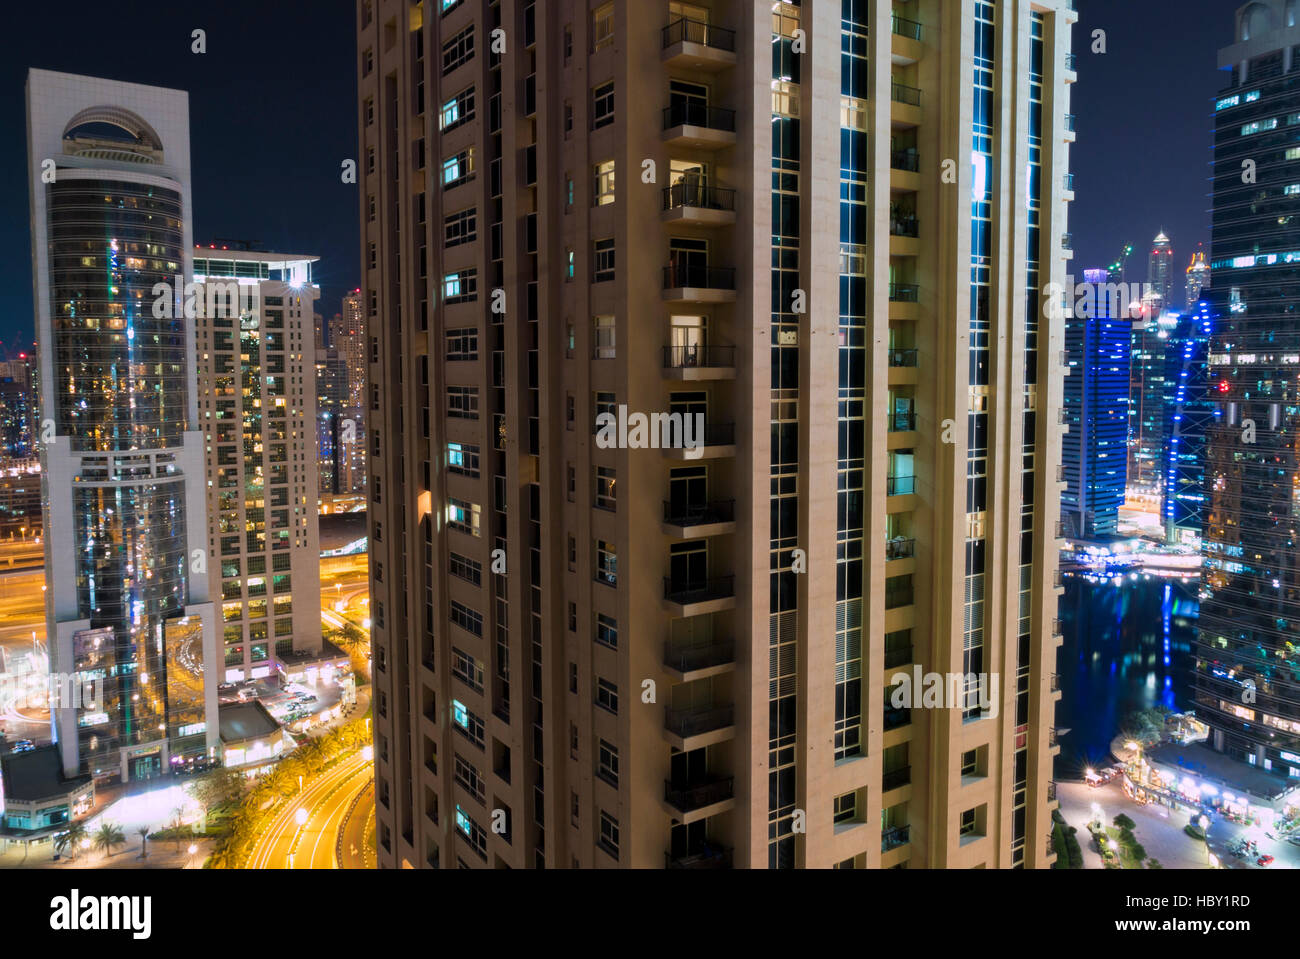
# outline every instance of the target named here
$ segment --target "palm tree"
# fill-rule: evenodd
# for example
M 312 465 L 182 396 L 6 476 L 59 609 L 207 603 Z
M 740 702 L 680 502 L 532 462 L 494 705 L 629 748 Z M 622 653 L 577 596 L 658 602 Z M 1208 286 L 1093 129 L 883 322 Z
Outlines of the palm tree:
M 74 822 L 69 825 L 68 829 L 56 836 L 54 847 L 57 854 L 62 855 L 64 851 L 68 851 L 70 860 L 74 860 L 82 842 L 86 838 L 87 831 L 84 822 Z
M 108 858 L 112 855 L 115 846 L 126 844 L 125 836 L 120 826 L 105 822 L 95 834 L 92 841 L 94 848 L 101 852 L 107 853 Z
M 148 826 L 145 826 L 141 826 L 135 831 L 140 835 L 142 844 L 140 856 L 141 859 L 147 859 L 147 843 L 148 835 L 150 830 Z

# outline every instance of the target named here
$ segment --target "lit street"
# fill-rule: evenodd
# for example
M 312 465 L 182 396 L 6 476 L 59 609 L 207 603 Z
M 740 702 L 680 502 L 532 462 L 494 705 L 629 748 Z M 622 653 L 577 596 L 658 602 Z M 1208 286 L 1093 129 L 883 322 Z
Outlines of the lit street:
M 247 866 L 256 869 L 299 868 L 339 868 L 336 850 L 340 831 L 353 800 L 363 789 L 373 784 L 373 761 L 367 761 L 360 751 L 338 763 L 322 775 L 304 785 L 300 793 L 288 800 L 267 826 L 253 848 Z

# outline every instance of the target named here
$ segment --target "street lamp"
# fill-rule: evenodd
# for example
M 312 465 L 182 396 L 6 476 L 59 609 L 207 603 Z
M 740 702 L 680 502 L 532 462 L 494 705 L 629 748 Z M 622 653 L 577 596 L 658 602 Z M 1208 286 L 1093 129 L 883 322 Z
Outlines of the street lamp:
M 300 827 L 305 825 L 309 815 L 307 810 L 300 806 L 295 813 L 295 818 L 297 823 Z

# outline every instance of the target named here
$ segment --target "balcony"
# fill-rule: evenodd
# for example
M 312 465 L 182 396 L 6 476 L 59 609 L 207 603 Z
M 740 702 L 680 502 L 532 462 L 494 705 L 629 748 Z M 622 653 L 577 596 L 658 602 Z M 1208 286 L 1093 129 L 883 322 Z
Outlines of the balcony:
M 887 702 L 883 714 L 885 732 L 909 726 L 911 722 L 911 710 L 907 708 L 896 708 Z
M 707 777 L 695 783 L 677 784 L 665 780 L 665 803 L 672 815 L 682 824 L 688 824 L 726 811 L 734 806 L 734 777 Z
M 688 751 L 728 740 L 734 737 L 735 710 L 733 705 L 720 706 L 694 707 L 676 710 L 669 708 L 665 710 L 665 738 L 674 746 L 683 751 Z
M 882 792 L 888 792 L 911 784 L 910 770 L 910 766 L 890 771 L 884 771 L 882 778 Z
M 919 172 L 919 153 L 914 149 L 891 151 L 890 160 L 891 169 L 909 172 Z
M 915 349 L 891 349 L 888 354 L 888 364 L 891 369 L 909 369 L 916 368 L 918 364 L 918 351 Z
M 704 579 L 677 580 L 671 577 L 664 577 L 664 607 L 675 616 L 686 617 L 735 609 L 734 575 Z
M 895 15 L 891 19 L 891 61 L 897 67 L 917 63 L 922 57 L 922 25 L 914 21 Z
M 663 362 L 665 378 L 684 381 L 696 381 L 734 379 L 736 375 L 735 360 L 735 346 L 684 345 L 664 347 Z
M 895 669 L 912 663 L 914 658 L 914 647 L 910 645 L 887 648 L 884 653 L 884 669 Z
M 709 185 L 705 182 L 688 180 L 673 185 L 664 189 L 661 220 L 665 222 L 679 222 L 703 226 L 726 226 L 736 223 L 736 190 Z
M 664 643 L 664 667 L 680 683 L 732 671 L 735 664 L 735 640 L 726 639 L 695 645 L 680 645 L 669 641 Z
M 1063 176 L 1063 188 L 1066 193 L 1073 194 L 1075 187 L 1075 181 L 1074 174 L 1068 173 Z
M 662 29 L 662 40 L 661 59 L 664 64 L 676 67 L 712 71 L 725 69 L 736 64 L 736 35 L 734 31 L 689 18 L 680 18 Z
M 918 303 L 919 287 L 913 284 L 890 283 L 888 295 L 890 302 L 907 303 Z
M 721 458 L 732 457 L 736 454 L 734 424 L 726 424 L 706 423 L 702 435 L 693 437 L 696 445 L 694 449 L 688 448 L 684 445 L 664 447 L 662 451 L 666 458 L 680 460 L 716 459 Z
M 894 496 L 913 495 L 916 491 L 915 476 L 889 476 L 887 479 L 887 496 Z
M 921 42 L 922 37 L 922 24 L 893 14 L 891 18 L 891 33 L 895 35 Z
M 1063 250 L 1069 251 L 1073 251 L 1073 238 L 1071 233 L 1063 233 L 1061 239 L 1061 246 Z
M 1060 674 L 1053 673 L 1049 675 L 1049 692 L 1059 692 L 1061 688 Z
M 670 536 L 682 538 L 697 538 L 734 532 L 736 528 L 734 500 L 694 503 L 680 503 L 664 502 L 663 531 Z
M 891 81 L 891 101 L 909 106 L 920 107 L 921 103 L 921 90 L 901 83 L 897 81 Z
M 906 845 L 910 842 L 910 825 L 890 828 L 881 831 L 882 852 L 887 852 L 893 849 Z
M 663 110 L 663 131 L 660 137 L 664 142 L 678 148 L 713 150 L 734 145 L 736 141 L 736 114 L 734 110 L 710 106 L 696 100 L 679 99 Z
M 887 562 L 914 558 L 916 540 L 899 537 L 886 541 L 885 557 Z
M 1077 55 L 1073 53 L 1069 53 L 1065 55 L 1064 65 L 1066 70 L 1072 72 L 1076 72 L 1077 68 Z
M 891 213 L 890 224 L 890 237 L 919 238 L 919 222 L 915 214 L 910 212 Z
M 1048 729 L 1048 743 L 1049 747 L 1055 747 L 1059 745 L 1059 732 L 1057 728 L 1053 727 Z
M 701 303 L 731 303 L 736 301 L 735 272 L 734 268 L 716 268 L 692 264 L 676 264 L 663 268 L 663 299 L 667 301 Z
M 1048 783 L 1047 790 L 1047 798 L 1049 802 L 1053 802 L 1057 800 L 1057 783 L 1053 781 Z
M 1066 114 L 1064 117 L 1063 123 L 1065 131 L 1072 133 L 1076 132 L 1076 114 Z
M 675 856 L 670 853 L 665 853 L 665 869 L 728 869 L 732 867 L 732 848 L 704 844 L 695 851 L 689 851 L 680 856 Z

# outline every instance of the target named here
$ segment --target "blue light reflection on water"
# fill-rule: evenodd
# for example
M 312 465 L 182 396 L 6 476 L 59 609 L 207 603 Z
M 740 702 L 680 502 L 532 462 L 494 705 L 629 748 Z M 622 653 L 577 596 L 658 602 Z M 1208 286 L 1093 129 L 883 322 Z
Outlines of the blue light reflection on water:
M 1118 734 L 1126 717 L 1136 710 L 1158 706 L 1174 709 L 1189 708 L 1194 633 L 1199 609 L 1195 584 L 1141 577 L 1096 583 L 1077 577 L 1067 577 L 1060 608 L 1063 638 L 1058 660 L 1063 696 L 1057 710 L 1057 727 L 1071 730 L 1061 740 L 1061 750 L 1056 762 L 1057 776 L 1075 778 L 1086 765 L 1108 761 L 1110 741 Z

